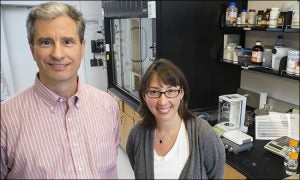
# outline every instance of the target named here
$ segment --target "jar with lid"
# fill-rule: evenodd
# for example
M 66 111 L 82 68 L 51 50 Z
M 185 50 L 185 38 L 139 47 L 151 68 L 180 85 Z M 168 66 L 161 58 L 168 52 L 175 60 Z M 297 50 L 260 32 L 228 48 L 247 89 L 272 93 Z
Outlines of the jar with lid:
M 224 52 L 223 57 L 224 61 L 228 62 L 232 62 L 233 61 L 234 51 L 235 47 L 236 49 L 236 44 L 234 43 L 229 43 L 224 50 Z
M 234 2 L 229 2 L 229 5 L 227 9 L 226 7 L 226 18 L 225 23 L 227 26 L 231 26 L 235 25 L 237 20 L 238 10 L 236 7 L 236 3 Z
M 269 26 L 269 28 L 277 28 L 277 20 L 279 16 L 280 12 L 278 7 L 273 7 L 270 13 Z
M 247 22 L 247 11 L 248 10 L 245 9 L 241 10 L 240 16 L 241 18 L 241 24 L 242 26 L 246 26 Z
M 300 28 L 299 19 L 300 21 L 299 16 L 299 9 L 297 10 L 293 10 L 292 20 L 291 24 L 291 28 L 295 29 L 299 29 Z
M 296 74 L 296 69 L 300 56 L 299 57 L 299 53 L 300 55 L 299 50 L 294 49 L 290 49 L 288 52 L 287 61 L 286 69 L 286 73 L 291 74 Z
M 256 26 L 261 26 L 262 24 L 262 20 L 264 15 L 264 11 L 262 10 L 258 10 L 258 12 L 256 18 Z
M 251 26 L 255 26 L 256 20 L 256 10 L 254 9 L 249 9 L 248 18 L 248 24 Z
M 261 65 L 262 65 L 263 59 L 263 54 L 264 48 L 262 46 L 261 41 L 256 41 L 255 45 L 252 49 L 252 56 L 251 60 L 252 64 Z
M 242 57 L 242 50 L 241 52 L 242 46 L 236 46 L 235 50 L 234 51 L 233 62 L 234 64 L 238 64 L 238 60 L 241 55 Z

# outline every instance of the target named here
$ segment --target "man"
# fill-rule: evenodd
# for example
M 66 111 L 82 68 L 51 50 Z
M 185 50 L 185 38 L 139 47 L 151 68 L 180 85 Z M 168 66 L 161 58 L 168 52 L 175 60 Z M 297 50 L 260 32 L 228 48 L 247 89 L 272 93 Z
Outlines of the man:
M 85 22 L 80 12 L 70 5 L 56 2 L 48 2 L 35 7 L 31 11 L 27 19 L 27 32 L 30 49 L 39 69 L 34 85 L 30 88 L 5 101 L 1 105 L 1 178 L 26 178 L 30 179 L 59 178 L 117 178 L 117 171 L 116 167 L 118 144 L 118 127 L 119 111 L 117 103 L 111 96 L 104 92 L 80 82 L 77 73 L 83 56 L 85 44 L 84 36 Z

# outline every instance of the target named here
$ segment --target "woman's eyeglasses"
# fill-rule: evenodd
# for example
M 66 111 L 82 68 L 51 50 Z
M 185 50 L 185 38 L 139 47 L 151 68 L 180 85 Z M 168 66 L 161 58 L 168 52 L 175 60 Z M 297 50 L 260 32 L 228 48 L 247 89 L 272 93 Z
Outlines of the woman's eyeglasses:
M 146 90 L 146 92 L 145 92 L 148 97 L 153 98 L 158 98 L 163 94 L 168 98 L 174 98 L 178 96 L 181 90 L 180 89 L 178 90 L 168 90 L 163 92 L 156 90 Z

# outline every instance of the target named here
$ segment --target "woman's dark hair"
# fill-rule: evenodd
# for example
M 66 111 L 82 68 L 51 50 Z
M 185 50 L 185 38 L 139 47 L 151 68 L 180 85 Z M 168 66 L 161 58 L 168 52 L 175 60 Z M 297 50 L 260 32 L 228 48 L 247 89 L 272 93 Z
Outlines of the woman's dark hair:
M 139 96 L 141 103 L 140 102 L 139 112 L 142 118 L 141 125 L 142 127 L 152 129 L 156 127 L 156 123 L 155 118 L 151 111 L 149 109 L 144 99 L 145 93 L 149 86 L 150 82 L 152 79 L 154 74 L 157 74 L 158 77 L 164 84 L 172 86 L 180 86 L 180 88 L 184 90 L 184 95 L 181 101 L 178 110 L 178 114 L 185 122 L 195 116 L 193 114 L 188 108 L 189 93 L 190 91 L 189 86 L 182 71 L 174 64 L 169 60 L 164 58 L 160 58 L 162 59 L 155 60 L 148 68 L 142 78 L 139 87 Z

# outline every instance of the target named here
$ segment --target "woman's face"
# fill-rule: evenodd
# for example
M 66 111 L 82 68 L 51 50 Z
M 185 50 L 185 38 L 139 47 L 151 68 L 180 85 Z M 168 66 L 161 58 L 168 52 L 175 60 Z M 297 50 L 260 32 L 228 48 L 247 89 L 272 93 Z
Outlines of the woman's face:
M 180 102 L 184 95 L 184 93 L 182 89 L 180 89 L 180 86 L 170 86 L 165 84 L 158 78 L 156 74 L 154 74 L 150 82 L 149 87 L 147 90 L 149 92 L 144 94 L 144 99 L 149 109 L 153 114 L 155 117 L 157 121 L 169 121 L 174 119 L 179 118 L 178 110 L 180 103 Z M 156 98 L 152 97 L 149 97 L 148 93 L 153 95 L 154 94 L 160 94 L 160 92 L 165 92 L 169 90 L 168 95 L 173 97 L 166 97 L 165 93 L 161 94 L 160 96 Z M 175 97 L 172 96 L 177 96 Z

